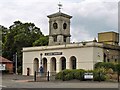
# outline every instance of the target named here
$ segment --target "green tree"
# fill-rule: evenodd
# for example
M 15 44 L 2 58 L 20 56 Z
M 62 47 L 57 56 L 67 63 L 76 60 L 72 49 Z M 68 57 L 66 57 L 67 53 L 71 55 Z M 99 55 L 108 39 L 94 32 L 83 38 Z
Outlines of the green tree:
M 32 46 L 43 46 L 48 45 L 48 36 L 42 36 L 32 44 L 34 45 Z
M 3 42 L 4 44 L 6 33 L 7 35 L 8 29 L 7 28 L 1 25 L 0 26 L 0 38 L 1 46 Z
M 8 32 L 8 29 L 5 27 L 1 25 L 0 26 L 0 55 L 2 55 L 2 47 L 5 40 L 5 37 Z
M 2 31 L 4 35 L 3 35 L 4 37 L 2 39 L 3 42 L 2 53 L 4 57 L 9 59 L 12 60 L 13 58 L 13 53 L 14 55 L 17 51 L 18 55 L 18 63 L 19 65 L 17 66 L 21 66 L 22 62 L 22 53 L 21 51 L 23 47 L 31 47 L 34 45 L 32 44 L 36 42 L 38 43 L 36 44 L 40 46 L 43 45 L 47 45 L 48 41 L 46 36 L 45 38 L 40 29 L 41 28 L 36 27 L 34 23 L 23 23 L 20 21 L 16 21 L 13 23 L 14 24 L 10 26 L 9 29 L 2 27 Z M 40 41 L 38 42 L 36 41 Z

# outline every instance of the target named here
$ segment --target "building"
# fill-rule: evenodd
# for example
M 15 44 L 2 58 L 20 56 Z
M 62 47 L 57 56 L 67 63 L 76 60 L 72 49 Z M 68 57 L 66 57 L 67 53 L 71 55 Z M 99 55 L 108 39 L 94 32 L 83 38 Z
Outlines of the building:
M 49 45 L 47 46 L 29 47 L 23 48 L 23 75 L 33 75 L 35 71 L 40 71 L 40 67 L 43 67 L 44 72 L 50 71 L 51 72 L 55 72 L 57 73 L 65 69 L 80 69 L 93 70 L 94 68 L 94 64 L 98 62 L 118 62 L 120 50 L 120 46 L 118 45 L 119 41 L 118 33 L 112 32 L 106 33 L 106 32 L 98 34 L 98 42 L 95 40 L 87 42 L 81 42 L 71 43 L 70 40 L 71 35 L 70 34 L 70 19 L 73 17 L 64 13 L 62 13 L 59 9 L 59 12 L 47 16 L 49 19 Z M 105 36 L 104 33 L 109 37 L 112 39 L 104 37 Z M 111 36 L 111 34 L 116 35 L 112 37 Z M 104 42 L 108 41 L 107 42 L 107 43 Z M 117 41 L 114 41 L 115 40 Z M 108 43 L 109 42 L 111 43 Z
M 0 71 L 8 70 L 10 72 L 8 73 L 13 73 L 13 62 L 1 56 L 0 57 Z
M 101 32 L 103 33 L 98 33 L 98 42 L 101 42 L 107 44 L 115 45 L 119 45 L 119 34 L 115 32 Z

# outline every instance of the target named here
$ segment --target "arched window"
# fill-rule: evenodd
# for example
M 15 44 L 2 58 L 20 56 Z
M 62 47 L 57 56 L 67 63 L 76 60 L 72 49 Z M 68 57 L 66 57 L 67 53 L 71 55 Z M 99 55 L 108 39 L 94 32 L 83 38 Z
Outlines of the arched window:
M 46 74 L 47 70 L 47 58 L 44 57 L 43 60 L 43 70 Z
M 57 58 L 53 57 L 51 59 L 51 71 L 54 72 L 56 71 L 56 59 Z
M 33 66 L 34 70 L 33 68 L 34 72 L 36 71 L 37 73 L 39 70 L 39 62 L 38 58 L 35 58 L 33 64 L 34 62 L 34 68 Z
M 62 57 L 60 58 L 61 62 L 61 70 L 67 69 L 66 68 L 66 58 L 64 57 Z
M 76 58 L 77 57 L 73 56 L 71 57 L 70 58 L 70 68 L 72 69 L 76 69 Z

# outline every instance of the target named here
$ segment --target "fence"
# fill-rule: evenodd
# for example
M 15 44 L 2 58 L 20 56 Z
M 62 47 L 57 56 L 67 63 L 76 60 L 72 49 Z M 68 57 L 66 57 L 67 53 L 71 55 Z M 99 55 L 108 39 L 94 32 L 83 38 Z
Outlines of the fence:
M 42 73 L 38 72 L 35 71 L 34 74 L 34 81 L 54 81 L 55 79 L 56 72 L 48 72 L 50 71 Z
M 119 82 L 120 80 L 120 74 L 116 72 L 109 72 L 102 74 L 104 73 L 99 72 L 97 75 L 97 73 L 95 74 L 90 75 L 92 74 L 89 75 L 87 72 L 87 76 L 85 72 L 84 76 L 82 80 L 88 80 L 86 79 L 90 80 L 99 81 L 99 82 L 104 81 L 108 81 Z M 38 72 L 35 72 L 34 75 L 34 81 L 45 81 L 43 82 L 48 81 L 55 81 L 56 73 L 57 72 L 48 72 L 50 71 L 42 73 Z M 66 74 L 63 73 L 61 78 L 63 78 L 60 80 L 65 81 L 66 79 Z M 68 76 L 67 78 L 69 78 Z

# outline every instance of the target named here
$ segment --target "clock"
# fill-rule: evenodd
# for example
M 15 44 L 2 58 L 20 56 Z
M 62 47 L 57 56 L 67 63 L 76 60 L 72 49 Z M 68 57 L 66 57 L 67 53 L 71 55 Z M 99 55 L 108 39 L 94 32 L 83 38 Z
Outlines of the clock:
M 66 29 L 67 28 L 67 24 L 65 22 L 63 25 L 63 29 Z
M 53 23 L 53 28 L 56 29 L 58 28 L 58 24 L 56 23 L 57 22 Z

